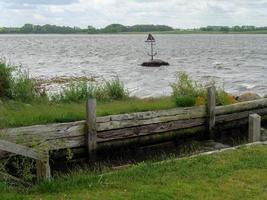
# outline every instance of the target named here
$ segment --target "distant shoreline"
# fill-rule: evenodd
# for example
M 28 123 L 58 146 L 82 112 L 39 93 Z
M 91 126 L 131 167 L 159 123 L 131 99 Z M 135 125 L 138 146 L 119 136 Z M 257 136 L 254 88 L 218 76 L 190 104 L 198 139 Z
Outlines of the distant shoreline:
M 122 35 L 141 34 L 146 34 L 150 33 L 155 34 L 168 34 L 173 35 L 192 34 L 197 34 L 201 35 L 214 34 L 214 35 L 219 34 L 229 35 L 242 34 L 246 35 L 253 34 L 267 34 L 267 30 L 261 31 L 248 31 L 238 32 L 232 31 L 228 32 L 216 31 L 179 31 L 175 30 L 173 31 L 157 31 L 139 32 L 125 32 L 107 33 L 0 33 L 0 35 L 117 35 L 122 34 Z
M 225 26 L 210 26 L 197 28 L 187 29 L 183 29 L 175 28 L 165 25 L 141 24 L 131 26 L 127 26 L 120 24 L 111 24 L 103 28 L 96 28 L 92 26 L 88 26 L 87 28 L 72 27 L 66 26 L 60 26 L 48 24 L 44 25 L 25 24 L 24 26 L 20 27 L 0 27 L 0 34 L 145 34 L 149 33 L 160 34 L 267 34 L 267 27 L 261 27 L 242 25 L 244 26 L 231 26 L 233 27 Z

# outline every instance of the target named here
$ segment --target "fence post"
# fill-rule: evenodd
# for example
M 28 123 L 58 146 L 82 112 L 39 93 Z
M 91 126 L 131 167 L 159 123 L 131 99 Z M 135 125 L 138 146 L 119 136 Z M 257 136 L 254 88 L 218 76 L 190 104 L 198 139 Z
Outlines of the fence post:
M 87 101 L 86 110 L 86 114 L 87 132 L 87 139 L 88 151 L 89 161 L 94 161 L 97 147 L 97 138 L 96 119 L 96 99 L 90 99 Z
M 209 134 L 209 138 L 212 139 L 214 138 L 214 134 L 215 120 L 215 116 L 216 100 L 216 90 L 215 86 L 209 86 L 207 90 L 208 95 L 207 102 L 208 100 L 207 104 L 208 120 L 208 126 Z
M 250 115 L 249 116 L 249 135 L 248 139 L 250 143 L 251 143 L 255 142 L 260 141 L 261 137 L 261 117 L 257 114 L 252 114 Z
M 51 177 L 51 171 L 49 163 L 49 152 L 47 151 L 46 153 L 47 157 L 46 161 L 36 160 L 36 171 L 37 179 L 38 181 L 45 180 L 49 180 Z

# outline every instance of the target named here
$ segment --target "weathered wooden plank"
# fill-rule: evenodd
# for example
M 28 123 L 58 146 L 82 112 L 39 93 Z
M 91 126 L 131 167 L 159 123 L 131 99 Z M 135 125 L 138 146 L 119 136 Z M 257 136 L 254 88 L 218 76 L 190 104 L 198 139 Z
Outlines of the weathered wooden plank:
M 129 138 L 114 140 L 102 142 L 98 144 L 98 148 L 100 149 L 105 148 L 122 147 L 132 145 L 136 146 L 137 145 L 142 146 L 140 145 L 155 144 L 153 143 L 168 141 L 182 136 L 189 135 L 203 134 L 207 131 L 207 127 L 204 125 L 200 126 L 198 126 L 191 128 L 182 129 L 175 131 L 165 132 L 146 135 L 140 137 L 138 136 Z
M 182 120 L 199 118 L 203 117 L 203 118 L 207 115 L 206 110 L 203 106 L 200 110 L 199 107 L 197 110 L 193 111 L 192 110 L 185 113 L 179 115 L 167 116 L 159 117 L 148 119 L 137 119 L 118 121 L 112 121 L 108 122 L 100 123 L 97 124 L 97 130 L 100 131 L 110 130 L 115 129 L 119 129 L 131 127 L 146 125 L 153 124 L 168 122 Z
M 7 152 L 16 154 L 31 158 L 33 159 L 40 160 L 42 161 L 47 159 L 47 155 L 42 152 L 43 151 L 38 151 L 28 147 L 13 143 L 4 140 L 0 140 L 0 150 L 7 151 Z
M 108 131 L 98 132 L 97 137 L 98 137 L 97 141 L 99 142 L 103 142 L 113 140 L 123 139 L 133 137 L 142 136 L 152 134 L 165 132 L 177 130 L 182 129 L 189 128 L 202 125 L 206 123 L 206 119 L 204 118 L 197 118 L 199 119 L 182 120 L 167 122 L 166 123 L 152 124 L 140 126 L 121 129 L 111 130 Z
M 48 149 L 55 149 L 55 145 L 57 144 L 64 147 L 64 142 L 73 137 L 74 138 L 82 136 L 85 136 L 85 121 L 80 121 L 76 122 L 64 123 L 56 124 L 40 125 L 24 127 L 3 129 L 2 128 L 0 138 L 8 141 L 16 143 L 25 145 L 30 147 L 37 146 L 41 144 Z
M 97 148 L 97 137 L 96 120 L 96 99 L 89 99 L 87 102 L 86 110 L 87 116 L 87 145 L 89 158 L 90 160 L 94 159 L 96 150 Z
M 216 100 L 216 90 L 214 86 L 210 86 L 212 87 L 208 87 L 208 99 L 207 106 L 208 120 L 209 136 L 211 138 L 215 137 L 214 136 L 213 131 L 214 133 L 215 121 L 215 116 Z
M 249 117 L 249 128 L 248 141 L 251 143 L 255 142 L 260 141 L 261 137 L 261 117 L 257 114 L 250 114 Z
M 159 117 L 163 117 L 179 115 L 186 115 L 191 113 L 200 112 L 204 110 L 205 110 L 205 106 L 193 106 L 195 107 L 177 108 L 164 110 L 154 111 L 141 112 L 125 114 L 116 115 L 112 115 L 103 117 L 98 117 L 97 119 L 97 123 L 103 123 L 112 121 L 114 122 L 115 121 L 134 120 L 142 120 L 151 119 Z
M 243 102 L 229 105 L 225 106 L 220 106 L 216 107 L 215 114 L 217 115 L 221 115 L 233 113 L 236 113 L 244 111 L 257 109 L 266 108 L 267 106 L 267 98 L 263 98 L 265 99 L 261 99 L 252 101 Z
M 237 120 L 241 119 L 248 118 L 249 115 L 255 113 L 259 114 L 260 115 L 266 115 L 267 113 L 267 108 L 262 108 L 264 109 L 258 109 L 252 110 L 241 112 L 229 114 L 216 116 L 216 123 L 223 123 Z

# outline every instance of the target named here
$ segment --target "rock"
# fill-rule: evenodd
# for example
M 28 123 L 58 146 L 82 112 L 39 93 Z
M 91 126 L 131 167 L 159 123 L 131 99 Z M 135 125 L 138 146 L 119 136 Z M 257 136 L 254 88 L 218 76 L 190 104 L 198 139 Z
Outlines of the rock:
M 231 146 L 229 145 L 217 142 L 210 140 L 212 141 L 207 141 L 203 143 L 203 145 L 204 149 L 210 151 L 223 149 L 228 148 Z
M 153 59 L 155 60 L 151 60 L 147 62 L 142 63 L 141 67 L 142 66 L 149 67 L 153 67 L 168 66 L 169 64 L 169 63 L 159 59 Z
M 259 94 L 253 93 L 247 92 L 249 93 L 245 93 L 241 95 L 238 97 L 237 98 L 238 101 L 240 102 L 249 101 L 256 100 L 261 98 L 261 96 L 257 95 Z

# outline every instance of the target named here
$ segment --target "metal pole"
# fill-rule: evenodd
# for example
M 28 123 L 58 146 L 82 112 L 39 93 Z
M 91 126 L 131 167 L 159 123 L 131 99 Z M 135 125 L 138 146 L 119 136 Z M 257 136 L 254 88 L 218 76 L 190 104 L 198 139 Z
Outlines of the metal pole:
M 151 41 L 151 60 L 153 60 L 153 55 L 154 57 L 153 50 L 153 43 Z

